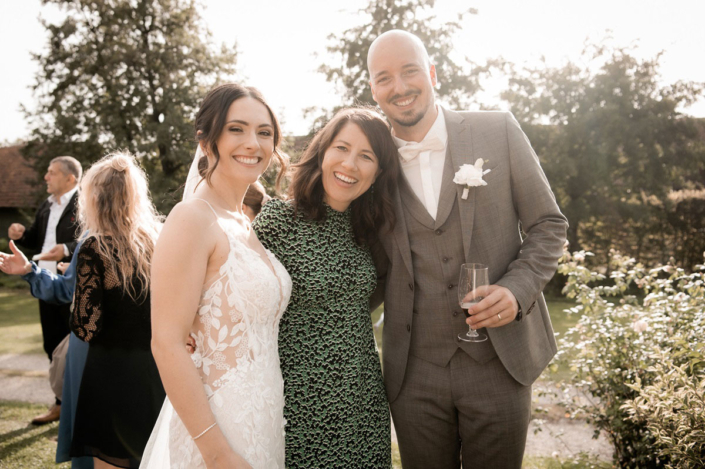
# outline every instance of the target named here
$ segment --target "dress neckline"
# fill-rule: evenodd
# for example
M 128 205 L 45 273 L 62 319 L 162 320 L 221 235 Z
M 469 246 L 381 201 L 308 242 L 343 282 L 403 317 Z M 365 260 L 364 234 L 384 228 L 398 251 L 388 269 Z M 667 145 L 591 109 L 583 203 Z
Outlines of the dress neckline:
M 325 202 L 322 202 L 322 203 L 326 210 L 326 214 L 329 216 L 339 218 L 348 218 L 351 213 L 351 206 L 347 206 L 349 207 L 344 211 L 339 211 L 333 208 Z
M 236 222 L 238 221 L 234 218 L 229 219 L 219 216 L 211 204 L 207 200 L 193 196 L 193 199 L 202 201 L 202 202 L 206 203 L 213 213 L 221 229 L 229 240 L 238 242 L 246 249 L 257 255 L 259 258 L 276 279 L 280 290 L 280 304 L 283 293 L 283 287 L 280 279 L 273 262 L 270 257 L 270 253 L 261 243 L 254 232 L 246 226 L 248 232 L 251 236 L 253 234 L 264 251 L 266 259 L 258 251 L 251 247 L 248 243 L 233 236 L 222 226 L 220 224 L 220 220 L 230 220 Z M 229 258 L 224 261 L 224 264 L 228 262 Z

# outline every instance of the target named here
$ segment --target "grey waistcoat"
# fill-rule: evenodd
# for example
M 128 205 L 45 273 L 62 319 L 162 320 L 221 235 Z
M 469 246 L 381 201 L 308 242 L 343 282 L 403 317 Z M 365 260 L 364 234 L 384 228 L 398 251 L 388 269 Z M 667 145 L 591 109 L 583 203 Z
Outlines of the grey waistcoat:
M 409 353 L 439 366 L 445 366 L 459 347 L 477 361 L 483 363 L 497 355 L 489 340 L 479 343 L 466 343 L 458 340 L 457 335 L 468 330 L 463 312 L 459 305 L 457 287 L 461 265 L 466 262 L 463 244 L 457 196 L 453 191 L 453 200 L 441 201 L 440 206 L 452 206 L 450 210 L 439 209 L 435 222 L 405 181 L 399 187 L 404 210 L 414 272 L 414 293 L 413 326 Z M 448 157 L 443 172 L 451 171 L 451 175 L 444 174 L 444 184 L 452 180 L 452 166 Z

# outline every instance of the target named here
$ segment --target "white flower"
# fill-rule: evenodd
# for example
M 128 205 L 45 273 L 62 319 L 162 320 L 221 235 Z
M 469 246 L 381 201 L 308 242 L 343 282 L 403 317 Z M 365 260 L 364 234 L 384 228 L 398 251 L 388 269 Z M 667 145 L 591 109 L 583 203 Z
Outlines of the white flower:
M 682 302 L 687 301 L 689 300 L 689 296 L 683 292 L 678 292 L 673 298 L 674 301 L 677 302 Z
M 576 252 L 573 257 L 576 262 L 582 262 L 585 260 L 585 256 L 584 252 Z
M 648 325 L 645 321 L 641 320 L 636 320 L 638 321 L 633 322 L 632 327 L 634 331 L 640 333 L 645 331 L 648 329 Z
M 453 180 L 454 183 L 468 186 L 463 190 L 462 199 L 467 199 L 469 188 L 488 185 L 486 184 L 488 183 L 481 178 L 492 170 L 488 170 L 483 171 L 482 168 L 484 160 L 480 158 L 475 161 L 474 165 L 468 164 L 461 165 L 459 169 L 456 173 Z

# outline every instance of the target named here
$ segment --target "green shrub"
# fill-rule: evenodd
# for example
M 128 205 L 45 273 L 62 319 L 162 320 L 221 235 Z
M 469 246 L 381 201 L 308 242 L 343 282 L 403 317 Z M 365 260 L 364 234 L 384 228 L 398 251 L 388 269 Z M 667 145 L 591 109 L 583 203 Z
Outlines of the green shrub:
M 666 467 L 676 469 L 693 469 L 702 467 L 705 460 L 705 373 L 698 371 L 694 372 L 693 361 L 703 359 L 702 346 L 699 351 L 693 351 L 688 344 L 683 343 L 683 348 L 679 352 L 687 350 L 692 359 L 699 354 L 691 363 L 678 366 L 674 363 L 672 351 L 661 351 L 657 354 L 661 362 L 647 370 L 655 375 L 654 384 L 644 387 L 639 380 L 631 387 L 640 394 L 633 400 L 628 402 L 623 406 L 632 421 L 645 424 L 655 440 L 659 453 L 664 460 L 670 460 Z
M 633 411 L 633 406 L 657 405 L 658 392 L 663 392 L 671 384 L 662 384 L 665 373 L 676 367 L 684 366 L 689 376 L 698 376 L 705 364 L 702 360 L 702 343 L 705 332 L 705 306 L 702 265 L 697 273 L 688 274 L 672 264 L 649 269 L 615 252 L 611 253 L 610 265 L 597 273 L 584 265 L 591 253 L 579 252 L 564 257 L 558 270 L 568 278 L 563 292 L 578 305 L 569 311 L 581 315 L 580 320 L 560 341 L 559 358 L 571 367 L 569 384 L 579 391 L 578 395 L 567 393 L 566 404 L 572 416 L 583 416 L 597 428 L 597 433 L 604 432 L 614 446 L 614 461 L 621 468 L 692 467 L 678 465 L 682 454 L 671 451 L 670 433 L 663 433 L 656 427 L 665 420 L 646 420 Z M 658 368 L 665 354 L 673 365 L 670 369 Z M 692 416 L 703 426 L 702 413 L 693 412 Z

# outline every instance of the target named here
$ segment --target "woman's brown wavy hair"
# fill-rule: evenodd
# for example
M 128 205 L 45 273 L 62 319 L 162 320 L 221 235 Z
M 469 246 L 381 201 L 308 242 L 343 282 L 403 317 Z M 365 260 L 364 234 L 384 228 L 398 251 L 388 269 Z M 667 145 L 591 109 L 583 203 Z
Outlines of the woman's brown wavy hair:
M 279 147 L 282 137 L 280 125 L 276 116 L 262 95 L 256 88 L 243 86 L 235 83 L 226 83 L 212 89 L 203 100 L 195 119 L 196 138 L 215 159 L 215 163 L 209 168 L 207 156 L 202 156 L 198 163 L 199 175 L 209 184 L 212 175 L 219 162 L 220 157 L 217 147 L 217 142 L 225 126 L 228 112 L 233 102 L 239 99 L 247 97 L 253 98 L 263 104 L 267 110 L 272 121 L 274 150 L 273 156 L 278 162 L 280 167 L 275 184 L 275 189 L 279 191 L 280 183 L 286 171 L 288 163 L 288 157 Z
M 297 212 L 301 212 L 307 219 L 321 221 L 325 219 L 324 193 L 321 168 L 325 153 L 344 126 L 351 124 L 357 125 L 367 138 L 378 161 L 380 173 L 373 185 L 350 204 L 352 225 L 356 242 L 360 245 L 368 245 L 374 241 L 378 230 L 386 224 L 388 231 L 392 229 L 396 221 L 393 208 L 393 196 L 397 188 L 397 179 L 400 171 L 397 148 L 392 138 L 389 125 L 372 107 L 353 107 L 340 110 L 314 137 L 304 152 L 300 160 L 292 168 L 292 178 L 288 193 Z

